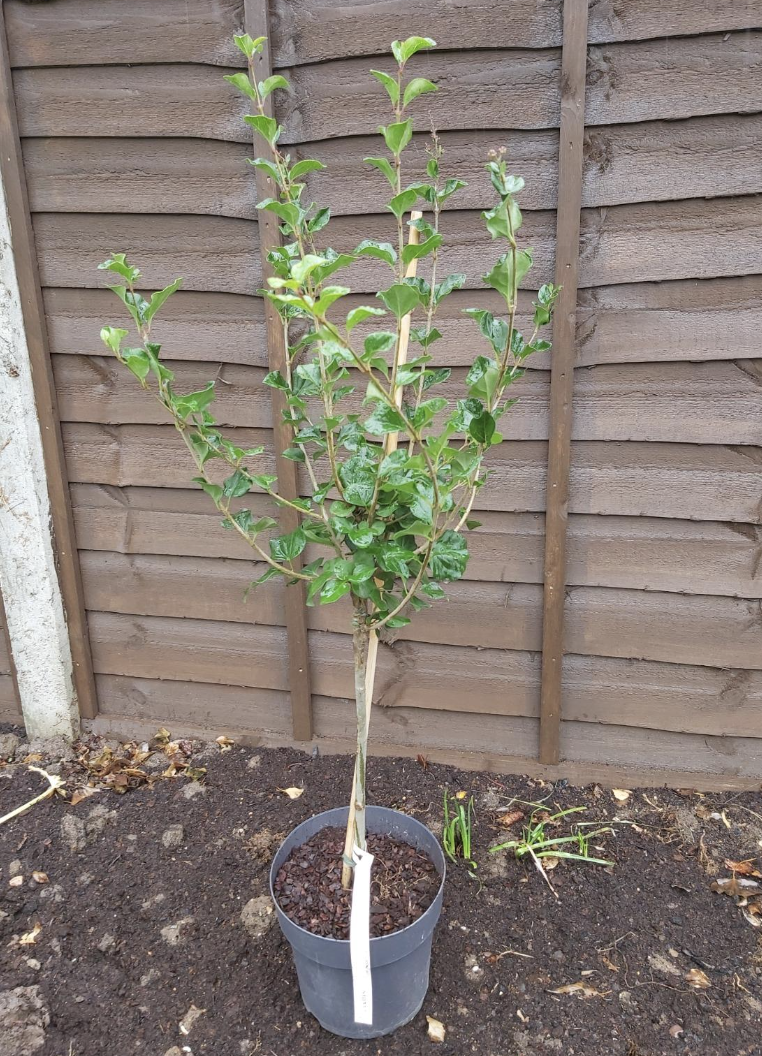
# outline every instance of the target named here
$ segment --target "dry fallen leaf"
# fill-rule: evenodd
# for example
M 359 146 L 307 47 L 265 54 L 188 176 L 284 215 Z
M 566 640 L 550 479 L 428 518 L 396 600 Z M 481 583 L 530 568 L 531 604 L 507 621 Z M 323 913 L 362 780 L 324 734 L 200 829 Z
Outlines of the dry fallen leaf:
M 607 995 L 588 985 L 584 981 L 580 980 L 578 982 L 567 984 L 559 988 L 548 991 L 553 994 L 569 994 L 576 993 L 580 998 L 585 999 L 596 997 L 603 997 Z
M 428 1038 L 433 1042 L 442 1043 L 445 1039 L 445 1027 L 441 1022 L 431 1016 L 427 1016 L 428 1030 Z
M 623 803 L 628 801 L 632 794 L 631 790 L 613 788 L 612 793 L 613 797 L 619 802 Z
M 99 792 L 98 788 L 88 785 L 76 789 L 72 794 L 70 802 L 72 806 L 76 806 L 80 802 Z
M 43 755 L 39 753 L 31 753 L 24 757 L 23 762 L 27 764 L 42 762 L 43 758 Z
M 682 1027 L 678 1024 L 674 1024 L 669 1030 L 670 1037 L 676 1038 L 680 1036 L 684 1031 Z
M 741 875 L 762 878 L 762 872 L 758 871 L 754 866 L 756 859 L 752 859 L 743 861 L 735 861 L 726 859 L 724 865 L 734 872 Z
M 276 790 L 285 794 L 291 799 L 296 799 L 300 797 L 303 793 L 305 791 L 304 788 L 294 787 L 289 787 L 287 788 L 277 788 Z
M 464 800 L 467 796 L 468 792 L 460 790 L 462 791 L 458 791 L 455 795 L 455 799 L 458 800 Z
M 550 855 L 542 855 L 542 863 L 543 867 L 546 871 L 550 871 L 554 869 L 558 866 L 560 861 L 557 857 Z
M 222 751 L 228 751 L 235 745 L 235 741 L 223 735 L 216 738 L 216 742 Z
M 698 968 L 694 968 L 689 970 L 685 977 L 689 985 L 695 989 L 708 989 L 712 985 L 708 977 L 704 971 Z
M 16 875 L 9 880 L 9 887 L 18 887 L 22 885 L 24 881 L 23 875 Z
M 756 880 L 736 876 L 729 878 L 721 878 L 712 882 L 711 889 L 716 892 L 725 894 L 732 897 L 748 898 L 762 893 L 762 886 Z
M 520 810 L 513 810 L 498 818 L 498 822 L 505 827 L 509 827 L 518 821 L 523 820 L 525 814 Z
M 49 878 L 47 874 L 43 872 L 39 871 L 32 871 L 32 877 L 36 883 L 41 884 L 45 884 L 49 882 Z
M 742 914 L 747 922 L 756 928 L 762 927 L 762 916 L 758 915 L 760 911 L 760 906 L 754 905 L 747 908 L 742 908 L 741 910 Z
M 42 925 L 38 922 L 36 922 L 31 931 L 22 935 L 19 940 L 19 945 L 31 945 L 36 943 L 37 937 L 42 932 Z
M 161 727 L 154 736 L 154 741 L 159 744 L 168 744 L 171 739 L 171 733 L 166 728 Z
M 198 1009 L 195 1004 L 191 1004 L 189 1009 L 179 1024 L 179 1032 L 187 1037 L 190 1032 L 197 1019 L 206 1012 L 206 1009 Z

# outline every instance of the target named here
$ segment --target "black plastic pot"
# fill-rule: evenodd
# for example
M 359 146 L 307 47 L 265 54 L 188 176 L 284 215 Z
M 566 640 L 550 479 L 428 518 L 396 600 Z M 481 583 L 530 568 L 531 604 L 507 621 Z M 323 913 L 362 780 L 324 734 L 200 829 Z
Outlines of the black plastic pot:
M 324 827 L 346 827 L 349 808 L 340 808 L 322 813 L 296 827 L 281 845 L 272 863 L 270 874 L 270 888 L 281 929 L 291 945 L 304 1004 L 326 1030 L 344 1037 L 357 1039 L 372 1038 L 391 1033 L 411 1020 L 421 1008 L 428 988 L 429 970 L 433 932 L 441 911 L 445 873 L 445 860 L 437 838 L 421 823 L 395 810 L 372 806 L 367 809 L 367 831 L 387 834 L 418 848 L 432 860 L 441 878 L 439 889 L 433 903 L 417 921 L 398 932 L 369 940 L 373 994 L 373 1024 L 355 1024 L 349 941 L 332 939 L 313 934 L 294 923 L 281 911 L 274 894 L 273 883 L 278 871 L 293 849 L 303 844 Z

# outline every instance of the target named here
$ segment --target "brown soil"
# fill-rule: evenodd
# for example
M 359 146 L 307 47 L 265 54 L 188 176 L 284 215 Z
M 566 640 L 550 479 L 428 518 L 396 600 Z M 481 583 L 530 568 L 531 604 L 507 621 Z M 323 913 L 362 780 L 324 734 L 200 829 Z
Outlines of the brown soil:
M 762 794 L 696 794 L 663 790 L 637 791 L 623 804 L 608 791 L 471 773 L 407 760 L 375 759 L 368 763 L 372 801 L 405 811 L 436 828 L 444 788 L 474 792 L 477 818 L 473 850 L 480 882 L 460 863 L 449 867 L 442 919 L 435 934 L 430 990 L 420 1016 L 394 1036 L 370 1042 L 349 1042 L 324 1033 L 301 1005 L 289 949 L 273 920 L 267 892 L 269 862 L 280 838 L 299 822 L 340 802 L 352 782 L 347 758 L 315 758 L 289 750 L 213 749 L 199 765 L 208 768 L 203 789 L 182 777 L 164 777 L 118 795 L 106 788 L 72 806 L 60 798 L 44 802 L 0 828 L 0 1009 L 15 987 L 38 1020 L 27 1036 L 44 1037 L 43 1046 L 23 1056 L 108 1056 L 119 1054 L 218 1056 L 413 1056 L 434 1051 L 425 1031 L 427 1014 L 443 1022 L 447 1038 L 435 1051 L 456 1056 L 759 1056 L 762 1013 L 762 930 L 752 926 L 737 898 L 712 891 L 712 883 L 733 874 L 725 859 L 762 871 Z M 610 869 L 562 861 L 549 873 L 557 898 L 530 862 L 487 853 L 490 846 L 522 829 L 512 798 L 546 801 L 551 810 L 584 804 L 587 820 L 614 823 L 614 834 L 594 840 L 616 864 Z M 16 764 L 0 768 L 0 815 L 40 791 L 40 777 Z M 10 1051 L 6 1023 L 0 1031 L 0 1055 Z M 290 786 L 305 788 L 297 800 L 277 791 Z
M 341 880 L 345 832 L 337 828 L 325 828 L 291 853 L 275 877 L 274 890 L 280 907 L 291 920 L 312 933 L 340 940 L 348 939 L 352 892 L 343 890 Z M 374 857 L 372 869 L 370 931 L 371 937 L 379 937 L 407 927 L 421 916 L 434 900 L 440 883 L 439 875 L 431 860 L 411 846 L 385 835 L 368 833 L 367 849 Z

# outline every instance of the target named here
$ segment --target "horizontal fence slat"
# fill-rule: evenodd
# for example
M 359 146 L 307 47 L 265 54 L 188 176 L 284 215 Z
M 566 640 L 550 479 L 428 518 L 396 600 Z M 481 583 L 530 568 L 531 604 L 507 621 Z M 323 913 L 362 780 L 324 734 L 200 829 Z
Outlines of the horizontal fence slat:
M 692 520 L 740 521 L 758 525 L 762 520 L 759 489 L 762 454 L 754 448 L 636 442 L 575 442 L 572 451 L 571 512 L 682 518 Z M 186 487 L 191 473 L 182 441 L 171 426 L 105 426 L 87 423 L 66 423 L 63 434 L 70 476 L 73 482 L 164 487 Z M 490 486 L 481 491 L 476 508 L 519 512 L 543 510 L 547 445 L 541 441 L 507 442 L 490 451 L 488 464 L 492 472 Z M 228 435 L 243 447 L 272 443 L 268 431 L 233 428 Z M 267 449 L 258 466 L 262 472 L 271 472 L 272 459 Z
M 569 585 L 596 586 L 754 598 L 762 598 L 762 527 L 751 525 L 641 517 L 614 517 L 574 514 L 569 519 Z M 133 555 L 147 554 L 251 560 L 251 549 L 235 534 L 220 529 L 219 516 L 206 496 L 194 491 L 75 484 L 71 491 L 78 541 L 82 549 L 112 551 Z M 469 579 L 515 583 L 542 583 L 544 520 L 541 514 L 480 512 L 481 528 L 467 536 L 471 557 L 466 571 Z M 249 495 L 247 502 L 257 518 L 272 512 L 270 500 L 261 495 Z
M 145 268 L 144 285 L 164 284 L 181 272 L 187 289 L 252 294 L 261 284 L 261 269 L 257 256 L 257 229 L 254 221 L 224 217 L 147 216 L 41 213 L 33 218 L 43 286 L 97 288 L 104 276 L 95 267 L 109 250 L 131 249 L 131 257 Z M 762 256 L 762 196 L 626 205 L 582 212 L 579 284 L 585 287 L 616 283 L 744 275 L 758 273 Z M 465 272 L 469 289 L 482 285 L 481 276 L 498 255 L 476 212 L 450 212 L 441 223 L 446 245 L 441 255 L 442 269 Z M 552 279 L 555 247 L 554 213 L 550 211 L 527 212 L 522 230 L 523 244 L 533 247 L 535 264 L 524 283 L 531 289 Z M 365 236 L 386 240 L 394 236 L 393 217 L 338 217 L 330 227 L 331 244 L 338 250 L 352 251 Z M 340 273 L 340 279 L 356 292 L 370 294 L 388 281 L 388 270 L 382 262 L 364 258 Z M 713 252 L 706 253 L 707 232 L 712 231 Z
M 744 736 L 749 730 L 759 734 L 762 709 L 762 679 L 757 672 L 739 672 L 570 656 L 567 684 L 569 723 L 612 728 L 611 737 L 626 736 L 626 728 L 723 737 Z M 210 700 L 219 694 L 236 710 L 248 699 L 253 713 L 249 728 L 271 729 L 282 725 L 283 692 L 188 682 L 172 679 L 157 681 L 141 677 L 101 674 L 97 679 L 104 711 L 139 718 L 199 722 L 211 726 L 228 718 L 230 724 L 248 725 L 223 709 L 211 709 Z M 376 745 L 383 742 L 383 722 L 404 726 L 406 716 L 432 725 L 427 695 L 434 664 L 443 660 L 448 686 L 452 676 L 454 692 L 445 694 L 446 720 L 435 727 L 446 729 L 453 711 L 469 715 L 490 714 L 478 711 L 480 700 L 466 688 L 463 662 L 468 650 L 454 650 L 454 657 L 435 647 L 419 647 L 422 693 L 417 699 L 407 686 L 395 697 L 384 691 L 374 699 L 388 701 L 374 712 L 372 737 Z M 534 719 L 537 711 L 532 696 L 493 695 L 489 702 L 504 705 L 503 712 L 491 712 L 495 717 L 511 715 Z M 516 678 L 521 670 L 513 653 L 488 656 Z M 351 701 L 323 696 L 315 698 L 315 706 L 348 708 L 351 724 Z M 493 683 L 485 683 L 483 666 L 473 674 L 480 685 L 495 688 Z M 475 750 L 468 736 L 462 743 L 463 751 Z M 188 696 L 188 716 L 183 715 L 183 693 Z M 261 714 L 258 709 L 271 705 L 274 715 Z M 509 745 L 502 745 L 502 752 L 510 754 Z M 461 662 L 459 668 L 448 659 Z
M 690 665 L 762 669 L 762 608 L 758 600 L 579 587 L 567 588 L 565 645 L 569 652 L 587 655 L 643 659 Z M 81 558 L 87 607 L 140 616 L 182 617 L 282 627 L 284 621 L 282 585 L 266 585 L 243 599 L 246 591 L 263 567 L 228 559 L 144 556 L 82 551 Z M 536 651 L 541 649 L 541 593 L 539 585 L 464 581 L 448 586 L 446 601 L 433 604 L 397 635 L 397 640 L 482 648 Z M 345 603 L 309 608 L 308 625 L 312 630 L 348 633 L 351 626 L 351 607 Z
M 255 218 L 256 197 L 253 174 L 244 161 L 252 152 L 246 144 L 204 139 L 45 137 L 25 138 L 23 148 L 32 211 L 164 213 L 203 214 Z M 641 202 L 762 193 L 762 176 L 757 145 L 762 135 L 762 114 L 749 114 L 593 127 L 586 131 L 582 205 L 592 207 Z M 483 161 L 490 150 L 505 146 L 513 168 L 527 180 L 519 199 L 524 210 L 556 208 L 558 133 L 554 130 L 483 130 L 442 132 L 446 170 L 466 180 L 468 185 L 445 203 L 445 209 L 479 209 L 494 196 Z M 339 215 L 382 213 L 388 200 L 388 185 L 362 161 L 379 150 L 379 137 L 361 136 L 300 145 L 293 157 L 316 157 L 328 168 L 307 178 L 307 195 Z M 429 136 L 417 133 L 405 154 L 405 175 L 410 182 L 423 177 Z
M 166 357 L 181 360 L 203 360 L 214 349 L 217 363 L 249 364 L 262 367 L 267 366 L 266 334 L 262 298 L 245 295 L 180 290 L 165 303 L 152 325 L 152 334 L 164 347 Z M 104 322 L 119 323 L 120 306 L 112 292 L 106 289 L 80 289 L 46 288 L 43 293 L 51 352 L 55 354 L 101 353 L 102 349 L 99 333 Z
M 762 362 L 752 360 L 738 362 L 606 365 L 576 370 L 574 440 L 623 440 L 698 443 L 762 444 L 762 419 L 759 415 Z M 166 424 L 166 412 L 139 387 L 132 376 L 110 356 L 53 356 L 61 419 L 72 422 Z M 176 374 L 176 391 L 196 391 L 213 379 L 217 380 L 214 415 L 221 425 L 272 428 L 272 412 L 262 367 L 175 362 L 165 354 L 165 363 Z M 518 402 L 501 421 L 501 432 L 506 439 L 527 440 L 548 439 L 548 371 L 529 370 L 514 388 Z M 437 387 L 438 395 L 454 402 L 466 393 L 466 367 L 455 367 L 449 379 Z M 352 374 L 357 391 L 342 404 L 343 413 L 362 412 L 363 381 Z M 437 365 L 448 361 L 436 355 Z
M 100 0 L 95 11 L 91 0 L 57 0 L 55 5 L 35 5 L 19 0 L 6 0 L 4 8 L 13 67 L 173 62 L 180 52 L 185 62 L 242 65 L 242 59 L 230 38 L 243 27 L 242 0 L 163 0 L 159 5 L 152 0 Z M 556 46 L 561 44 L 560 0 L 517 0 L 496 6 L 492 0 L 470 0 L 438 14 L 426 0 L 368 0 L 359 6 L 355 0 L 276 0 L 271 15 L 275 66 L 322 61 L 347 55 L 376 55 L 388 52 L 391 39 L 425 31 L 434 34 L 441 49 L 491 49 L 497 40 L 509 42 L 514 47 L 530 48 Z M 590 12 L 589 39 L 595 43 L 708 33 L 760 27 L 758 0 L 694 0 L 689 6 L 680 0 L 627 0 L 626 4 L 595 3 Z
M 96 267 L 111 252 L 127 252 L 131 262 L 141 267 L 140 289 L 163 287 L 179 275 L 183 277 L 185 289 L 250 294 L 261 286 L 262 279 L 258 245 L 258 230 L 255 221 L 222 217 L 201 216 L 190 218 L 180 215 L 146 216 L 51 213 L 37 213 L 33 219 L 42 286 L 101 288 L 112 280 Z
M 241 32 L 243 21 L 243 0 L 139 0 L 96 0 L 58 0 L 53 4 L 31 4 L 22 0 L 8 0 L 3 4 L 12 66 L 68 66 L 121 63 L 174 62 L 180 55 L 185 62 L 242 65 L 242 57 L 232 40 L 233 33 Z
M 713 279 L 601 286 L 580 291 L 577 312 L 577 362 L 579 366 L 600 363 L 661 361 L 666 360 L 695 361 L 762 358 L 762 275 Z

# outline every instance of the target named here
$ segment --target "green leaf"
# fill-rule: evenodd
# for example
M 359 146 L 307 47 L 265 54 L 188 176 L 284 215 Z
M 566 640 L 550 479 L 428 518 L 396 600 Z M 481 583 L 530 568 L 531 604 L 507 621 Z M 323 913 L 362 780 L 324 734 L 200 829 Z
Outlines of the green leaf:
M 251 58 L 255 54 L 261 52 L 267 38 L 263 36 L 253 39 L 247 32 L 246 34 L 234 35 L 233 39 L 235 44 L 243 53 L 247 58 Z
M 416 190 L 409 188 L 392 198 L 388 204 L 388 207 L 399 220 L 402 216 L 407 212 L 413 209 L 418 199 L 418 194 Z
M 218 503 L 222 497 L 222 486 L 207 481 L 202 477 L 193 477 L 193 481 L 199 484 L 204 491 L 212 498 L 215 503 Z
M 442 244 L 444 237 L 440 234 L 435 234 L 421 243 L 416 244 L 410 243 L 403 248 L 402 255 L 403 264 L 407 267 L 412 260 L 421 258 L 430 254 Z
M 120 350 L 121 343 L 124 338 L 128 336 L 128 331 L 120 328 L 114 328 L 110 326 L 104 326 L 100 332 L 100 337 L 103 343 L 113 352 L 118 355 Z
M 531 267 L 533 262 L 531 250 L 518 250 L 516 254 L 516 272 L 514 276 L 513 257 L 510 252 L 503 254 L 498 260 L 490 272 L 483 277 L 485 282 L 502 294 L 509 304 L 513 304 L 516 291 L 520 283 Z
M 338 286 L 329 286 L 322 289 L 319 299 L 315 302 L 314 309 L 315 316 L 323 316 L 331 305 L 351 292 L 349 288 Z
M 359 451 L 339 467 L 339 475 L 342 485 L 346 502 L 352 506 L 367 507 L 370 503 L 374 494 L 376 477 L 375 466 L 361 458 Z
M 410 576 L 410 562 L 418 559 L 413 551 L 404 546 L 400 541 L 389 541 L 380 548 L 377 560 L 380 568 L 406 579 Z
M 273 558 L 279 562 L 291 562 L 302 553 L 306 545 L 307 540 L 303 528 L 299 527 L 292 532 L 270 540 L 270 551 Z
M 233 474 L 224 480 L 223 485 L 223 493 L 226 497 L 233 498 L 239 497 L 247 493 L 251 486 L 252 481 L 250 476 L 243 470 L 237 469 Z
M 502 354 L 507 347 L 508 333 L 508 324 L 503 320 L 497 319 L 488 311 L 481 309 L 470 308 L 464 310 L 464 314 L 476 319 L 479 324 L 480 330 L 490 343 L 497 354 Z
M 359 306 L 349 312 L 346 319 L 346 328 L 349 333 L 358 325 L 368 318 L 376 316 L 383 316 L 385 313 L 383 309 L 373 306 Z
M 105 261 L 97 266 L 99 270 L 108 270 L 120 275 L 129 283 L 134 283 L 141 274 L 138 268 L 128 264 L 125 254 L 112 253 L 110 257 Z
M 201 412 L 214 400 L 215 394 L 215 384 L 212 380 L 201 390 L 180 396 L 175 398 L 175 410 L 180 417 L 184 418 L 191 414 L 197 414 Z
M 377 295 L 391 312 L 399 319 L 410 313 L 419 304 L 419 296 L 415 287 L 407 284 L 397 283 L 386 290 L 380 291 Z
M 431 580 L 428 580 L 421 585 L 420 592 L 429 597 L 436 600 L 440 600 L 446 598 L 446 593 L 439 585 L 439 584 Z
M 279 371 L 272 371 L 263 378 L 263 384 L 273 388 L 288 391 L 288 385 L 287 383 Z
M 447 276 L 442 282 L 435 285 L 433 298 L 435 307 L 447 296 L 455 290 L 459 290 L 465 285 L 466 279 L 466 275 L 462 273 L 455 273 Z
M 413 55 L 422 50 L 430 49 L 436 47 L 436 42 L 431 38 L 419 36 L 412 36 L 403 41 L 394 41 L 391 46 L 393 55 L 400 65 L 404 65 Z
M 304 451 L 299 447 L 292 447 L 294 446 L 285 448 L 282 453 L 283 457 L 291 461 L 303 463 L 307 460 Z
M 254 584 L 260 585 L 272 579 L 285 574 L 276 569 L 269 567 L 263 574 L 254 581 Z
M 397 262 L 397 254 L 393 246 L 389 243 L 383 243 L 369 239 L 361 241 L 353 253 L 358 256 L 366 256 L 380 259 L 392 266 Z
M 472 419 L 468 426 L 469 435 L 479 444 L 486 445 L 491 443 L 495 430 L 495 420 L 489 412 L 485 411 L 480 415 Z
M 388 159 L 382 158 L 367 157 L 362 160 L 367 163 L 372 165 L 381 171 L 386 177 L 390 185 L 394 188 L 396 185 L 396 175 Z
M 138 348 L 126 348 L 121 352 L 121 357 L 128 368 L 142 383 L 150 372 L 151 367 L 150 358 L 144 349 Z
M 298 205 L 292 202 L 282 202 L 276 199 L 270 198 L 266 198 L 259 202 L 256 207 L 257 209 L 272 212 L 294 229 L 296 229 L 302 215 L 302 211 Z
M 396 334 L 388 331 L 380 331 L 369 334 L 364 341 L 364 347 L 366 356 L 373 356 L 390 350 L 396 343 Z
M 247 74 L 243 72 L 239 72 L 231 75 L 225 75 L 223 79 L 234 86 L 243 94 L 249 98 L 256 101 L 257 98 L 256 91 Z
M 252 475 L 252 481 L 263 491 L 268 492 L 277 480 L 277 475 L 262 474 L 260 475 Z
M 424 349 L 428 349 L 431 344 L 442 337 L 442 332 L 433 326 L 429 331 L 426 326 L 412 328 L 410 332 L 410 339 L 420 344 Z
M 271 160 L 264 158 L 258 158 L 254 159 L 247 159 L 247 163 L 258 169 L 261 169 L 266 172 L 271 179 L 277 184 L 280 178 L 280 175 L 276 166 Z
M 347 536 L 351 543 L 359 549 L 364 549 L 370 547 L 375 541 L 375 537 L 367 524 L 363 523 L 348 529 Z
M 296 163 L 291 169 L 289 173 L 289 178 L 292 182 L 313 171 L 318 171 L 327 168 L 323 163 L 315 159 L 305 159 Z
M 320 592 L 320 604 L 328 604 L 339 600 L 351 590 L 350 585 L 347 581 L 339 580 L 334 577 L 330 577 L 325 583 Z
M 461 578 L 465 571 L 469 555 L 466 543 L 462 536 L 451 530 L 446 530 L 434 544 L 429 563 L 432 578 L 439 581 L 453 581 Z
M 466 182 L 460 179 L 446 179 L 444 187 L 438 194 L 438 199 L 440 204 L 444 202 L 455 192 L 467 186 Z
M 291 269 L 291 276 L 299 285 L 303 285 L 310 274 L 325 263 L 325 259 L 321 256 L 313 254 L 306 254 L 304 257 L 294 262 Z
M 362 424 L 365 431 L 373 435 L 384 435 L 391 432 L 397 432 L 405 428 L 405 422 L 400 412 L 386 404 L 379 401 L 376 405 L 371 416 Z
M 168 298 L 182 286 L 183 278 L 178 278 L 162 290 L 152 294 L 149 302 L 144 314 L 144 322 L 149 323 L 158 310 Z
M 388 149 L 393 155 L 398 156 L 404 149 L 411 140 L 413 128 L 412 121 L 409 119 L 402 122 L 393 123 L 387 126 L 380 126 L 379 131 L 383 136 Z
M 409 625 L 411 622 L 410 618 L 400 615 L 387 618 L 385 626 L 391 629 L 397 629 Z
M 417 77 L 411 80 L 404 89 L 403 106 L 406 106 L 416 98 L 423 94 L 436 91 L 438 90 L 437 86 L 425 78 Z
M 330 220 L 331 212 L 329 207 L 325 207 L 318 210 L 314 217 L 308 222 L 307 226 L 309 233 L 316 233 L 324 228 Z
M 245 123 L 254 128 L 266 141 L 272 145 L 278 140 L 281 130 L 276 119 L 263 115 L 246 115 L 243 119 Z
M 265 100 L 275 89 L 281 89 L 290 90 L 290 85 L 286 78 L 281 75 L 272 75 L 267 78 L 258 85 L 261 96 Z
M 393 105 L 396 106 L 399 100 L 399 86 L 397 80 L 385 72 L 371 69 L 370 74 L 377 79 L 385 88 Z

